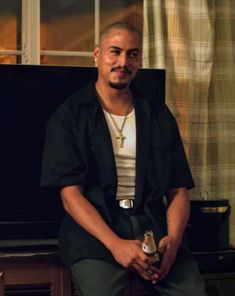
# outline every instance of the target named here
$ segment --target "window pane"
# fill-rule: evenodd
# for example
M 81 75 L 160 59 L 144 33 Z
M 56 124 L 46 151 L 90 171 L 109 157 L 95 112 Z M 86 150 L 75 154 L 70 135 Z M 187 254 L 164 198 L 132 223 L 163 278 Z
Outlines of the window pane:
M 41 3 L 41 50 L 55 50 L 78 51 L 92 51 L 94 44 L 94 0 L 79 1 L 77 0 L 62 0 L 58 1 L 50 0 L 43 0 Z
M 100 15 L 101 29 L 114 22 L 123 20 L 129 22 L 130 22 L 135 25 L 138 29 L 142 30 L 142 14 L 143 14 L 142 10 L 143 0 L 118 0 L 114 1 L 106 0 L 100 0 Z
M 21 1 L 9 0 L 1 0 L 0 3 L 0 50 L 20 50 L 21 48 Z
M 0 54 L 0 64 L 20 64 L 21 62 L 21 56 L 11 55 L 6 55 Z

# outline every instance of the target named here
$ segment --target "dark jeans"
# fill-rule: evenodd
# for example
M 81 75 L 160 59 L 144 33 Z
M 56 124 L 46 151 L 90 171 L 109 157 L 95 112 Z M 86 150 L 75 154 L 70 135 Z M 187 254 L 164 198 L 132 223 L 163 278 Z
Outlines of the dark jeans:
M 132 271 L 125 269 L 117 263 L 112 263 L 98 259 L 85 259 L 81 260 L 75 264 L 71 268 L 76 288 L 80 296 L 136 296 L 144 294 L 139 292 L 145 290 L 147 295 L 155 296 L 159 295 L 166 296 L 206 296 L 205 287 L 204 283 L 200 275 L 198 268 L 189 251 L 184 244 L 179 251 L 175 262 L 166 278 L 155 285 L 148 281 L 145 281 Z M 143 235 L 143 227 L 148 228 L 152 228 L 147 218 L 142 217 L 138 221 L 138 217 L 133 216 L 129 210 L 121 210 L 116 219 L 116 224 L 119 230 L 119 235 L 123 237 L 127 237 L 131 239 L 140 239 Z

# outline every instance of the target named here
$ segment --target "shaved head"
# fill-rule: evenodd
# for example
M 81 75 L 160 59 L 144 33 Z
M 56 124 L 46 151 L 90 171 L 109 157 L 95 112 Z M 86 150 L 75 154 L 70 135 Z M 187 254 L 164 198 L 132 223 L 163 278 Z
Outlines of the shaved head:
M 141 33 L 134 25 L 124 21 L 120 21 L 109 25 L 102 31 L 101 30 L 100 39 L 100 43 L 102 42 L 103 38 L 111 32 L 111 31 L 116 30 L 125 30 L 135 34 L 139 37 L 140 41 L 142 39 L 142 35 Z

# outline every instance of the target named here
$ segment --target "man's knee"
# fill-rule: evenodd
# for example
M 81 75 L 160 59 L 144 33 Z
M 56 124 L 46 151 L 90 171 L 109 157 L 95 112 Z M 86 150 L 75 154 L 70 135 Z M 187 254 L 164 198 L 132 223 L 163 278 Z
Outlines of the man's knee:
M 71 269 L 76 288 L 81 296 L 119 296 L 132 295 L 127 293 L 128 287 L 128 271 L 118 265 L 107 262 L 102 260 L 90 259 L 85 259 L 78 262 L 71 267 Z

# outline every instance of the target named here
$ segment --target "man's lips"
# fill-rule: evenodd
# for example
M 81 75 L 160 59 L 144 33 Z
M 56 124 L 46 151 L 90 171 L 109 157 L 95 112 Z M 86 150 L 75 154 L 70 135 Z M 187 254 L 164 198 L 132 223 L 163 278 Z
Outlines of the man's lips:
M 128 74 L 126 71 L 122 70 L 115 70 L 114 72 L 121 74 Z
M 114 72 L 124 75 L 126 74 L 131 75 L 131 73 L 132 73 L 130 69 L 126 67 L 113 67 L 112 69 L 111 67 L 111 72 Z

